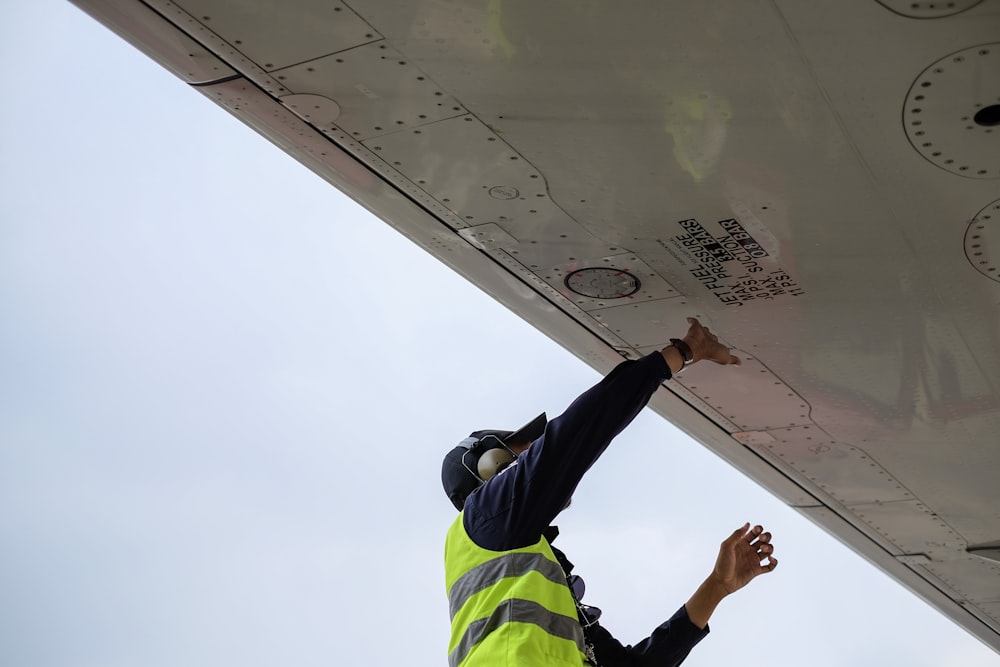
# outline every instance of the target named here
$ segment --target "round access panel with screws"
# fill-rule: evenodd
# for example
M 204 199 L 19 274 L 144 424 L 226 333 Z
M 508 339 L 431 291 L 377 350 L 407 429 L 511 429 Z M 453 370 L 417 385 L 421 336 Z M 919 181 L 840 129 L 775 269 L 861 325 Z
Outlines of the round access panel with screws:
M 903 107 L 903 123 L 910 142 L 924 158 L 943 169 L 961 176 L 983 179 L 1000 178 L 1000 42 L 971 47 L 946 56 L 923 71 L 912 84 Z
M 919 1 L 911 0 L 877 0 L 881 5 L 898 14 L 914 18 L 925 19 L 940 18 L 960 13 L 982 2 L 982 0 L 923 0 Z
M 990 279 L 1000 282 L 1000 200 L 996 200 L 979 211 L 970 223 L 966 231 L 964 243 L 966 256 L 975 269 Z
M 627 297 L 637 292 L 641 285 L 637 277 L 624 270 L 607 267 L 582 268 L 570 273 L 565 277 L 565 284 L 571 291 L 582 296 L 599 299 L 611 299 Z

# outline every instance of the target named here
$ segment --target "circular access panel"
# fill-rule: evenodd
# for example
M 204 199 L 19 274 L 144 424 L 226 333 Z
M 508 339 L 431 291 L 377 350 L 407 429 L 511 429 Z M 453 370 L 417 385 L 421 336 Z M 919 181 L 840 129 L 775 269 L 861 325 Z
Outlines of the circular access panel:
M 905 101 L 903 112 L 904 127 L 911 144 L 930 162 L 952 173 L 970 178 L 991 179 L 1000 178 L 1000 42 L 968 48 L 945 57 L 924 70 L 912 85 Z
M 493 186 L 488 191 L 489 195 L 494 198 L 500 200 L 510 200 L 518 198 L 520 194 L 516 188 L 512 186 Z
M 966 231 L 964 244 L 967 258 L 975 269 L 990 279 L 1000 282 L 1000 200 L 996 200 L 979 211 L 970 223 Z
M 876 0 L 882 5 L 892 11 L 901 15 L 921 19 L 940 18 L 960 13 L 978 4 L 983 0 L 923 0 L 919 1 L 911 0 Z
M 613 299 L 627 297 L 635 293 L 640 289 L 641 283 L 637 277 L 624 270 L 606 267 L 595 267 L 576 270 L 566 276 L 565 285 L 573 292 L 582 296 L 599 299 Z

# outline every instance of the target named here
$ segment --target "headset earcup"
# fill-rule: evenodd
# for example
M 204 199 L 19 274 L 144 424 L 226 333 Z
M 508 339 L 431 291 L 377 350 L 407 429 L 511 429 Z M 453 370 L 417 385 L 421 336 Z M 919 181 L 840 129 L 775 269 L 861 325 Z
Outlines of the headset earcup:
M 511 464 L 516 458 L 511 452 L 502 447 L 492 449 L 488 450 L 481 455 L 478 461 L 477 468 L 480 476 L 484 481 L 488 481 L 502 470 Z

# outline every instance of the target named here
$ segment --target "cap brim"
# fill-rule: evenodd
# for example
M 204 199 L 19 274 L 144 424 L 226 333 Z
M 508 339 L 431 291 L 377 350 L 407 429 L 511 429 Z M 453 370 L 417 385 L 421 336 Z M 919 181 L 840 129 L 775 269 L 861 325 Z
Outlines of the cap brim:
M 504 444 L 509 445 L 530 443 L 542 436 L 544 434 L 547 423 L 547 418 L 546 413 L 543 413 L 512 433 L 508 437 L 503 438 Z

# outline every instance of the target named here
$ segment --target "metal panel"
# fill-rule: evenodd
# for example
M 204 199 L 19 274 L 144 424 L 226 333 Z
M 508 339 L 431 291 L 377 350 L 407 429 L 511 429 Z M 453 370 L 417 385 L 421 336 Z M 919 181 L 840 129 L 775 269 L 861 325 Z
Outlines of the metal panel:
M 635 347 L 641 348 L 648 347 L 661 348 L 669 344 L 670 336 L 678 336 L 677 323 L 681 318 L 683 298 L 679 297 L 634 303 L 595 310 L 590 313 L 600 322 Z
M 702 386 L 698 383 L 689 384 L 684 377 L 687 388 L 698 395 L 737 426 L 739 431 L 771 431 L 785 427 L 812 424 L 809 405 L 800 395 L 772 372 L 758 359 L 738 349 L 736 355 L 741 356 L 743 363 L 740 372 L 727 377 L 727 382 Z M 781 433 L 796 433 L 790 430 Z
M 292 92 L 321 95 L 337 102 L 343 111 L 337 125 L 358 140 L 364 140 L 467 113 L 459 103 L 431 81 L 401 54 L 384 43 L 373 43 L 275 71 L 273 75 Z
M 970 560 L 964 552 L 966 544 L 962 537 L 935 513 L 924 504 L 911 498 L 910 500 L 903 500 L 865 504 L 855 504 L 850 508 L 858 518 L 894 545 L 900 554 L 925 554 L 935 561 L 957 557 L 963 560 Z
M 985 206 L 972 218 L 967 229 L 964 241 L 966 256 L 973 267 L 983 275 L 993 280 L 1000 282 L 1000 200 L 996 200 Z
M 1000 564 L 1000 543 L 985 545 L 970 545 L 966 551 L 971 555 Z
M 983 623 L 990 626 L 994 632 L 1000 634 L 1000 602 L 988 602 L 975 605 L 970 611 Z
M 982 2 L 982 0 L 951 0 L 944 2 L 938 0 L 932 1 L 924 0 L 917 2 L 910 0 L 876 0 L 882 5 L 894 12 L 904 16 L 920 19 L 939 18 L 953 15 L 964 11 Z
M 873 503 L 891 503 L 913 500 L 913 495 L 887 471 L 860 448 L 836 441 L 821 429 L 813 425 L 767 431 L 774 439 L 773 443 L 762 440 L 755 442 L 744 439 L 747 444 L 776 463 L 780 467 L 787 467 L 812 484 L 817 486 L 832 498 L 845 505 L 863 505 Z
M 582 259 L 557 265 L 538 272 L 541 277 L 584 311 L 592 311 L 593 316 L 610 326 L 610 322 L 616 318 L 609 312 L 617 307 L 627 307 L 638 302 L 673 298 L 679 296 L 678 292 L 633 253 L 625 253 L 593 258 Z M 634 277 L 638 285 L 638 292 L 617 298 L 583 294 L 570 288 L 567 284 L 567 277 L 574 273 L 586 269 L 615 269 Z M 634 339 L 624 336 L 636 347 L 658 343 L 661 339 L 644 336 Z M 666 311 L 660 310 L 649 323 L 658 328 L 667 315 Z
M 488 127 L 472 116 L 466 115 L 364 141 L 365 145 L 435 199 L 448 207 L 469 226 L 489 223 L 497 225 L 519 243 L 507 251 L 524 267 L 534 270 L 613 255 L 621 249 L 600 241 L 569 216 L 549 197 L 544 180 L 536 169 L 503 141 Z
M 334 128 L 342 110 L 335 101 L 320 95 L 300 94 L 281 96 L 280 101 L 290 110 L 306 122 L 319 129 L 329 130 Z
M 989 604 L 995 609 L 1000 603 L 1000 566 L 995 563 L 970 557 L 935 560 L 922 566 L 941 580 L 962 598 L 986 611 Z
M 904 103 L 903 124 L 912 146 L 930 162 L 954 174 L 971 178 L 1000 179 L 1000 133 L 993 130 L 1000 122 L 1000 96 L 996 84 L 1000 79 L 1000 42 L 974 46 L 948 55 L 929 66 L 915 80 Z
M 271 71 L 355 47 L 382 38 L 379 34 L 340 0 L 296 0 L 293 4 L 276 0 L 260 0 L 253 2 L 238 0 L 181 0 L 175 4 L 265 70 Z
M 487 127 L 472 116 L 464 115 L 419 128 L 396 133 L 363 142 L 369 148 L 409 179 L 466 220 L 466 226 L 491 222 L 499 224 L 516 238 L 526 240 L 525 236 L 508 227 L 510 223 L 533 217 L 534 199 L 546 197 L 544 183 L 539 173 Z
M 500 221 L 506 230 L 520 234 L 519 238 L 526 239 L 509 251 L 523 265 L 541 276 L 550 285 L 562 284 L 559 276 L 584 267 L 597 267 L 606 258 L 620 251 L 619 247 L 600 242 L 566 215 L 557 207 L 551 204 L 536 204 L 536 208 L 528 210 L 532 220 L 517 222 L 508 219 Z M 586 302 L 587 298 L 574 294 L 573 303 Z M 544 238 L 533 238 L 532 227 L 544 234 Z M 566 294 L 564 285 L 559 290 Z M 558 235 L 559 240 L 551 239 Z
M 889 573 L 906 587 L 937 608 L 954 621 L 968 629 L 983 641 L 991 645 L 1000 629 L 999 615 L 1000 603 L 990 602 L 976 603 L 964 600 L 947 583 L 921 564 L 900 568 L 895 565 L 903 561 L 899 558 L 891 556 L 874 543 L 867 540 L 863 534 L 846 529 L 845 520 L 826 507 L 797 508 L 799 512 L 843 541 L 882 570 Z
M 514 248 L 518 245 L 518 241 L 495 223 L 487 223 L 489 224 L 479 225 L 460 230 L 460 235 L 481 250 L 506 249 Z

